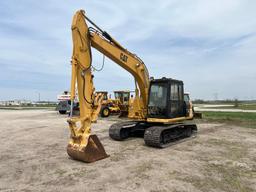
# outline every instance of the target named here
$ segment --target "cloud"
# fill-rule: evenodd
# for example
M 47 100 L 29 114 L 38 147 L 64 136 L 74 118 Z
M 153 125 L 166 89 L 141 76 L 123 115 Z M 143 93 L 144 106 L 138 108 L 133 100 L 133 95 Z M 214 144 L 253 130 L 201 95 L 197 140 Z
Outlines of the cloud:
M 144 60 L 152 76 L 159 77 L 163 76 L 183 79 L 187 91 L 191 92 L 193 98 L 199 98 L 212 99 L 214 93 L 218 93 L 219 98 L 232 98 L 236 97 L 242 99 L 255 98 L 256 90 L 252 89 L 256 81 L 256 68 L 255 64 L 256 46 L 255 30 L 256 26 L 255 14 L 256 2 L 248 0 L 219 0 L 213 1 L 197 0 L 193 1 L 179 0 L 153 1 L 149 3 L 145 0 L 139 1 L 134 0 L 127 2 L 115 0 L 109 1 L 70 1 L 50 0 L 40 1 L 24 0 L 19 3 L 12 1 L 1 1 L 0 6 L 1 15 L 0 20 L 1 27 L 0 32 L 0 91 L 6 93 L 0 95 L 0 99 L 17 98 L 21 97 L 21 90 L 27 90 L 27 95 L 21 98 L 36 99 L 35 90 L 40 90 L 42 98 L 55 100 L 58 93 L 69 88 L 71 71 L 70 60 L 72 49 L 71 32 L 70 28 L 73 14 L 80 9 L 85 9 L 88 16 L 100 26 L 107 31 L 125 47 L 134 52 Z M 96 88 L 102 90 L 129 89 L 133 88 L 134 83 L 131 75 L 108 59 L 105 64 L 104 70 L 100 73 L 95 73 L 95 80 Z M 102 62 L 102 55 L 94 51 L 94 65 L 101 66 Z

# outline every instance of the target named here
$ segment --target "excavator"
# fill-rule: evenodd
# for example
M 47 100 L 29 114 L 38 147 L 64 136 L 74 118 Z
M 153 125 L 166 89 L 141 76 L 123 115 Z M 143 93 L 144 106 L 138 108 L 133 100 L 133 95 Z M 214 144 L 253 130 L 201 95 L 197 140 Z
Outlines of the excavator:
M 197 125 L 193 123 L 187 123 L 187 120 L 193 119 L 193 115 L 192 108 L 186 111 L 186 105 L 184 101 L 184 89 L 182 81 L 165 77 L 158 79 L 151 78 L 147 68 L 143 61 L 135 54 L 127 50 L 105 31 L 100 28 L 91 20 L 86 15 L 84 10 L 78 10 L 73 17 L 72 26 L 73 52 L 71 63 L 72 67 L 71 82 L 71 107 L 75 98 L 75 88 L 77 84 L 78 96 L 80 107 L 80 116 L 76 117 L 71 114 L 68 120 L 70 132 L 71 132 L 67 150 L 68 155 L 73 159 L 91 163 L 109 156 L 105 150 L 97 135 L 92 134 L 91 128 L 92 122 L 96 121 L 96 116 L 99 114 L 102 98 L 96 98 L 95 89 L 93 83 L 94 76 L 92 73 L 93 69 L 91 48 L 94 48 L 106 56 L 133 76 L 135 81 L 135 95 L 132 103 L 129 104 L 129 108 L 128 117 L 131 121 L 119 122 L 111 125 L 109 129 L 109 136 L 114 140 L 121 141 L 133 136 L 139 135 L 144 137 L 145 144 L 152 147 L 163 148 L 181 140 L 185 140 L 197 133 Z

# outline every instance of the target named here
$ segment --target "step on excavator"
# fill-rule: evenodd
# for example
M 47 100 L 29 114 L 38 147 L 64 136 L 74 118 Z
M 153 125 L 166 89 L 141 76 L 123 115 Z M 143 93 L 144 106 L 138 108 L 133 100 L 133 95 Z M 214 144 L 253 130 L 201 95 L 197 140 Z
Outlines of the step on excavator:
M 68 120 L 70 132 L 71 132 L 69 143 L 67 147 L 67 152 L 70 157 L 74 159 L 86 162 L 93 162 L 108 157 L 106 152 L 98 137 L 91 133 L 91 125 L 99 113 L 101 98 L 96 98 L 93 83 L 93 79 L 92 68 L 93 70 L 91 48 L 94 48 L 106 56 L 127 71 L 134 77 L 135 83 L 135 96 L 132 103 L 129 103 L 128 117 L 131 121 L 115 123 L 109 129 L 109 136 L 114 140 L 123 140 L 133 136 L 140 136 L 144 137 L 145 144 L 152 147 L 163 148 L 179 141 L 193 136 L 197 132 L 197 128 L 196 124 L 185 122 L 193 118 L 192 107 L 188 111 L 184 99 L 184 90 L 182 81 L 164 77 L 159 79 L 150 78 L 146 65 L 137 55 L 130 52 L 122 46 L 112 37 L 105 31 L 104 31 L 88 18 L 83 10 L 78 10 L 73 17 L 72 26 L 73 52 L 72 59 L 71 96 L 71 106 L 75 97 L 75 88 L 77 84 L 80 107 L 80 117 L 73 117 L 71 114 Z M 91 27 L 87 27 L 89 23 Z

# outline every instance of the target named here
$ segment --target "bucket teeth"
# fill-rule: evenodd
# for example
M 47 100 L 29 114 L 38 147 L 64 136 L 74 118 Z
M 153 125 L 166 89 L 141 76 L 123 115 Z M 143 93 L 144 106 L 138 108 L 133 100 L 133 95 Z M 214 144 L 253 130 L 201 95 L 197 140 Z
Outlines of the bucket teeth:
M 90 135 L 88 139 L 88 144 L 83 148 L 82 149 L 71 144 L 68 144 L 67 148 L 67 152 L 70 157 L 76 160 L 82 161 L 88 163 L 95 162 L 95 161 L 103 159 L 109 157 L 109 155 L 107 155 L 103 146 L 96 135 Z

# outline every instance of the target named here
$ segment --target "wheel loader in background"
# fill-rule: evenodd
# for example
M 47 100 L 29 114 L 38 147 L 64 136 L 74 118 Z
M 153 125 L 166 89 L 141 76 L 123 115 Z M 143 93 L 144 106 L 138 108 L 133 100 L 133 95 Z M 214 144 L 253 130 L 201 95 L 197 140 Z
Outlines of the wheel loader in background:
M 114 91 L 114 99 L 113 99 L 110 97 L 108 97 L 108 92 L 106 91 L 97 91 L 96 94 L 99 93 L 103 94 L 104 95 L 103 98 L 102 105 L 100 113 L 101 117 L 109 117 L 109 115 L 116 114 L 120 116 L 118 117 L 127 117 L 128 115 L 128 111 L 130 96 L 130 91 Z
M 163 77 L 159 79 L 150 78 L 147 68 L 143 61 L 136 55 L 130 52 L 122 46 L 112 37 L 106 32 L 101 29 L 86 16 L 84 11 L 80 10 L 74 15 L 72 23 L 73 50 L 72 61 L 71 94 L 71 106 L 75 97 L 75 88 L 77 84 L 79 102 L 80 104 L 80 117 L 70 117 L 68 120 L 70 132 L 71 133 L 69 143 L 67 147 L 67 152 L 70 157 L 74 159 L 86 162 L 93 162 L 108 157 L 103 146 L 97 136 L 91 133 L 91 124 L 94 117 L 99 113 L 100 99 L 96 99 L 93 83 L 92 67 L 93 69 L 91 49 L 93 47 L 127 71 L 134 77 L 135 83 L 135 96 L 133 100 L 129 105 L 128 117 L 131 121 L 115 123 L 109 129 L 109 136 L 114 140 L 123 140 L 131 136 L 142 135 L 146 145 L 153 147 L 163 148 L 178 140 L 190 137 L 197 132 L 197 126 L 193 123 L 186 123 L 185 121 L 193 118 L 192 108 L 187 112 L 184 103 L 184 90 L 182 81 Z M 88 27 L 87 22 L 93 26 Z
M 127 117 L 128 113 L 128 109 L 130 96 L 130 91 L 114 91 L 114 94 L 115 98 L 113 99 L 110 98 L 107 91 L 97 91 L 95 95 L 102 94 L 103 98 L 101 105 L 100 113 L 101 117 L 107 117 L 114 114 L 119 116 L 120 117 Z M 61 114 L 66 114 L 66 113 L 70 114 L 71 110 L 71 106 L 70 95 L 66 90 L 62 95 L 58 95 L 59 104 L 56 106 L 56 110 Z M 77 101 L 73 103 L 73 109 L 72 114 L 78 116 L 79 116 L 79 101 L 78 103 Z
M 133 102 L 133 95 L 131 95 L 131 91 L 114 91 L 115 100 L 119 101 L 118 102 L 118 105 L 120 109 L 119 117 L 126 117 L 128 116 L 129 104 Z

